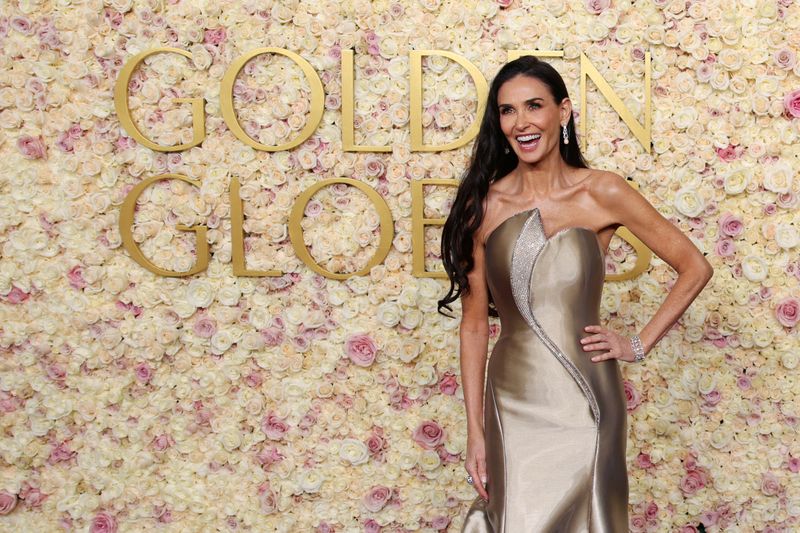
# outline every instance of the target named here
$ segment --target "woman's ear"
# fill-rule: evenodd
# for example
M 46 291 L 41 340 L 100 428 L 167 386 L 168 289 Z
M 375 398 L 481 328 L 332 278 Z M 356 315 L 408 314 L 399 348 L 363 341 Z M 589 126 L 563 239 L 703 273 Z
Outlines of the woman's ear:
M 564 98 L 560 106 L 560 118 L 562 124 L 568 124 L 569 120 L 572 115 L 572 106 L 571 102 L 569 98 Z

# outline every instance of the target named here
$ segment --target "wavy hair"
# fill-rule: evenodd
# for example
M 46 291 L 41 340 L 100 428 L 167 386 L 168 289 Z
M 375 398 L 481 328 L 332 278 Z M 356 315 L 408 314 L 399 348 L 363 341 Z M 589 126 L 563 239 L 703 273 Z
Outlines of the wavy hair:
M 441 245 L 441 255 L 445 270 L 450 280 L 449 292 L 438 302 L 438 312 L 451 318 L 456 317 L 441 310 L 453 311 L 449 304 L 457 300 L 462 293 L 469 294 L 469 286 L 467 275 L 474 267 L 473 250 L 473 236 L 482 223 L 484 217 L 483 206 L 490 184 L 509 174 L 518 164 L 518 160 L 501 129 L 497 98 L 500 87 L 509 80 L 520 75 L 537 79 L 547 85 L 556 103 L 560 104 L 568 94 L 563 78 L 550 64 L 533 56 L 523 56 L 505 64 L 494 77 L 487 98 L 485 110 L 477 137 L 473 147 L 470 163 L 459 184 L 453 204 L 443 227 Z M 560 140 L 559 149 L 562 159 L 571 166 L 578 168 L 588 168 L 580 151 L 576 137 L 574 119 L 570 116 L 568 124 L 569 143 L 565 144 Z M 489 315 L 497 317 L 497 312 L 490 294 L 489 299 Z

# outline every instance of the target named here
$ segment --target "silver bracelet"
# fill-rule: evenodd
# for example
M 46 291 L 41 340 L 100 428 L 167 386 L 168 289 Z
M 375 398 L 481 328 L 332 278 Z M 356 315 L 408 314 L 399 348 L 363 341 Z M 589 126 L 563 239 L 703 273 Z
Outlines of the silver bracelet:
M 635 357 L 634 361 L 638 363 L 643 361 L 645 357 L 644 349 L 639 336 L 634 334 L 630 339 L 631 344 Z

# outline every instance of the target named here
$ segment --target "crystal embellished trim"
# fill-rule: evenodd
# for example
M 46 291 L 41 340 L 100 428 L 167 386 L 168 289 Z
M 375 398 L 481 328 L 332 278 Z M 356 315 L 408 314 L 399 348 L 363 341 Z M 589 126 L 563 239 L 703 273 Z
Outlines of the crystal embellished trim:
M 530 284 L 534 266 L 540 253 L 547 241 L 538 209 L 533 209 L 531 214 L 526 220 L 515 242 L 512 253 L 510 278 L 513 297 L 522 316 L 534 332 L 571 375 L 583 392 L 589 403 L 595 420 L 595 424 L 599 426 L 600 418 L 599 409 L 596 398 L 584 377 L 573 363 L 549 337 L 532 312 L 532 297 L 530 293 Z

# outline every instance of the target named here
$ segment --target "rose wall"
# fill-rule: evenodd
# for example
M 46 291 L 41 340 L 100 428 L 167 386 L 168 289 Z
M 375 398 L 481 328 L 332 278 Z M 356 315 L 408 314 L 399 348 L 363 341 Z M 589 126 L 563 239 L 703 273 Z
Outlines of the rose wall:
M 426 153 L 409 150 L 409 50 L 450 50 L 470 61 L 490 80 L 512 49 L 564 51 L 551 62 L 565 77 L 580 121 L 588 120 L 586 155 L 591 165 L 630 177 L 660 212 L 690 237 L 716 267 L 712 281 L 642 365 L 622 365 L 629 397 L 630 526 L 638 531 L 780 531 L 800 528 L 800 399 L 798 321 L 800 266 L 798 151 L 800 127 L 800 9 L 790 1 L 564 1 L 236 2 L 37 1 L 7 1 L 0 4 L 0 293 L 2 316 L 0 323 L 0 531 L 189 531 L 457 531 L 475 491 L 464 481 L 465 423 L 458 362 L 458 322 L 435 312 L 448 283 L 411 274 L 411 182 L 427 178 L 459 178 L 472 148 Z M 220 80 L 233 59 L 264 45 L 285 48 L 311 62 L 325 89 L 323 120 L 311 138 L 290 151 L 254 151 L 230 132 L 220 113 Z M 314 183 L 333 176 L 359 179 L 379 193 L 391 209 L 395 231 L 389 256 L 368 274 L 339 281 L 316 274 L 296 257 L 288 240 L 288 213 L 298 195 Z M 297 65 L 282 55 L 260 55 L 243 69 L 234 88 L 236 112 L 249 136 L 274 146 L 297 136 L 309 112 L 309 84 Z M 352 186 L 323 188 L 307 205 L 302 223 L 306 243 L 318 264 L 334 272 L 354 272 L 371 260 L 379 241 L 379 216 L 365 195 Z M 476 88 L 462 66 L 440 57 L 423 61 L 425 142 L 438 145 L 459 137 L 476 116 Z M 677 276 L 655 256 L 646 272 L 632 280 L 605 282 L 601 321 L 620 333 L 633 334 L 653 315 Z M 112 91 L 122 65 L 138 52 L 167 45 L 193 55 L 157 54 L 137 69 L 129 87 L 130 109 L 143 134 L 165 146 L 191 140 L 191 108 L 173 98 L 204 97 L 207 136 L 201 146 L 174 153 L 151 151 L 127 135 L 116 116 Z M 155 184 L 141 195 L 132 235 L 146 256 L 163 268 L 186 271 L 196 262 L 194 233 L 176 230 L 175 225 L 206 225 L 211 257 L 208 269 L 190 277 L 159 277 L 135 262 L 121 244 L 118 209 L 129 190 L 142 180 L 166 172 L 200 181 L 199 188 L 174 179 Z M 644 52 L 652 53 L 652 151 L 646 151 L 591 81 L 586 111 L 579 108 L 580 54 L 585 54 L 640 122 L 644 116 Z M 391 153 L 344 153 L 341 138 L 341 50 L 355 49 L 356 142 L 394 147 Z M 248 268 L 284 271 L 274 278 L 232 275 L 229 183 L 240 181 Z M 636 259 L 630 244 L 615 235 L 607 260 L 607 273 L 627 271 Z M 425 216 L 446 216 L 454 188 L 426 187 Z M 426 229 L 426 269 L 439 271 L 439 227 Z M 491 349 L 500 325 L 492 318 Z

